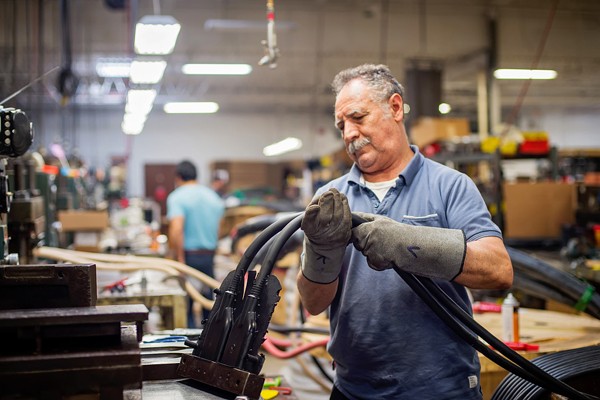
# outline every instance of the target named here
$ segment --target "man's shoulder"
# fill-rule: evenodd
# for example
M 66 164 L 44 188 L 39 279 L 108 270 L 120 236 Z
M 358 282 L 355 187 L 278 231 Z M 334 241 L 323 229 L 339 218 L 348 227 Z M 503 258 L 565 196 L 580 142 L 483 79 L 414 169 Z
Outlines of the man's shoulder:
M 445 182 L 457 180 L 467 176 L 463 173 L 455 169 L 433 160 L 425 157 L 421 170 L 424 173 L 431 179 L 435 179 L 439 181 Z

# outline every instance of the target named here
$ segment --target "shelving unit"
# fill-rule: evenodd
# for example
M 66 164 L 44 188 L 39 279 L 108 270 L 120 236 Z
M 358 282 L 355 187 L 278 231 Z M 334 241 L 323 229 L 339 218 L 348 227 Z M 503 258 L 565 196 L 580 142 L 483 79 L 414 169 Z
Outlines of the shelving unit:
M 501 159 L 499 153 L 482 153 L 467 153 L 463 154 L 441 153 L 430 158 L 451 168 L 452 168 L 467 174 L 473 179 L 480 191 L 484 200 L 488 206 L 491 215 L 494 222 L 502 229 L 503 225 L 502 204 L 502 182 Z
M 508 156 L 502 155 L 498 152 L 494 153 L 443 153 L 437 154 L 431 158 L 436 161 L 467 174 L 472 178 L 478 187 L 487 205 L 493 220 L 504 232 L 505 229 L 505 202 L 503 186 L 505 182 L 503 168 L 503 163 L 507 161 L 530 160 L 547 160 L 549 165 L 544 174 L 543 179 L 551 181 L 556 181 L 559 177 L 558 160 L 558 153 L 557 149 L 553 147 L 548 155 L 524 155 Z

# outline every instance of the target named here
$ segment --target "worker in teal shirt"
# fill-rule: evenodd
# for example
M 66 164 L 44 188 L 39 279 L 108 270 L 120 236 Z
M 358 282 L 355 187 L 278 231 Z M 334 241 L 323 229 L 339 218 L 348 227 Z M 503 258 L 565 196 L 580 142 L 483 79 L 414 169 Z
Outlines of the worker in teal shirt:
M 176 188 L 167 198 L 167 216 L 169 223 L 169 242 L 173 258 L 192 267 L 197 269 L 207 275 L 214 278 L 214 257 L 218 242 L 218 235 L 221 219 L 224 213 L 225 206 L 223 201 L 219 195 L 211 189 L 198 183 L 197 178 L 197 170 L 194 164 L 188 160 L 184 160 L 177 165 L 175 178 Z M 188 326 L 193 327 L 199 327 L 199 322 L 194 319 L 190 302 L 190 309 L 188 313 Z M 205 286 L 201 293 L 208 298 L 212 298 L 212 289 Z M 208 311 L 204 310 L 204 318 L 208 316 Z

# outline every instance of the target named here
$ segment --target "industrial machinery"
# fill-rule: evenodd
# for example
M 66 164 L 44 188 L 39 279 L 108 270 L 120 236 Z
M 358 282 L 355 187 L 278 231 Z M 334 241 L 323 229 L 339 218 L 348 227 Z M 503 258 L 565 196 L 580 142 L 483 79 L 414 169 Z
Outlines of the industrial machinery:
M 45 224 L 44 201 L 35 188 L 35 168 L 32 163 L 27 164 L 21 159 L 11 160 L 14 168 L 14 193 L 9 191 L 9 181 L 6 169 L 8 158 L 20 157 L 27 151 L 33 140 L 32 125 L 23 111 L 1 108 L 0 113 L 3 140 L 0 144 L 0 226 L 2 258 L 0 262 L 0 388 L 0 399 L 63 398 L 71 396 L 92 395 L 102 399 L 122 399 L 127 391 L 140 390 L 142 385 L 142 370 L 139 346 L 143 322 L 148 316 L 148 309 L 143 305 L 97 306 L 96 269 L 94 264 L 76 265 L 46 264 L 40 265 L 20 264 L 20 258 L 31 263 L 33 247 L 43 238 Z M 28 171 L 26 184 L 25 167 Z
M 247 249 L 235 270 L 230 273 L 216 292 L 217 296 L 209 317 L 197 342 L 185 342 L 194 348 L 192 354 L 183 354 L 177 372 L 181 376 L 193 379 L 199 382 L 234 394 L 247 396 L 252 399 L 258 399 L 265 379 L 259 374 L 264 362 L 264 355 L 258 353 L 268 328 L 274 308 L 279 300 L 280 283 L 271 273 L 279 252 L 289 238 L 297 231 L 302 215 L 294 214 L 273 223 L 260 234 Z M 268 250 L 257 275 L 251 269 L 260 251 L 266 243 Z M 244 286 L 244 277 L 248 272 L 248 279 Z
M 9 253 L 9 248 L 8 241 L 9 235 L 7 223 L 7 216 L 10 212 L 11 204 L 13 197 L 13 193 L 9 192 L 8 183 L 8 177 L 6 173 L 6 166 L 9 158 L 18 157 L 26 153 L 33 140 L 33 130 L 31 122 L 25 113 L 20 110 L 12 108 L 2 108 L 0 105 L 0 111 L 1 129 L 3 140 L 0 146 L 0 234 L 2 238 L 0 245 L 0 249 L 2 256 L 0 263 L 5 264 L 18 264 L 18 255 L 15 253 Z

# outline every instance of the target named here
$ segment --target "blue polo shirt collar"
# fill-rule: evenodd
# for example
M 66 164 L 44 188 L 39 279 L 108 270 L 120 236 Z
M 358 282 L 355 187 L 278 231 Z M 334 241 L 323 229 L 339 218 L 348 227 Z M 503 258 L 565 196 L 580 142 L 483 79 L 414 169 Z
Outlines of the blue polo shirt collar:
M 414 155 L 411 160 L 402 172 L 400 173 L 399 178 L 402 179 L 405 186 L 409 186 L 415 178 L 418 172 L 422 166 L 424 162 L 424 157 L 419 151 L 418 147 L 414 145 L 409 146 L 414 153 Z M 348 175 L 348 179 L 349 183 L 357 184 L 360 185 L 360 180 L 361 172 L 355 162 L 352 166 L 350 171 Z

